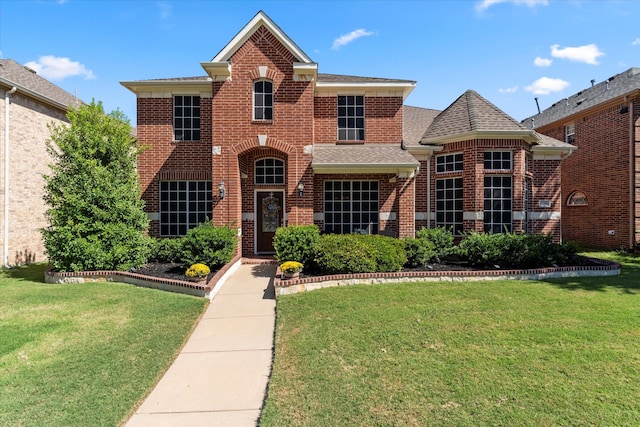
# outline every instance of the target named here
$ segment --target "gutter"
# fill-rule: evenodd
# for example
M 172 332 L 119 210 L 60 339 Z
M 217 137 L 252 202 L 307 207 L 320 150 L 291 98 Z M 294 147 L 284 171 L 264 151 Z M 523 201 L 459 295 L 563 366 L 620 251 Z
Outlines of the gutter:
M 10 178 L 9 169 L 10 164 L 9 159 L 10 135 L 9 131 L 10 119 L 10 115 L 9 111 L 10 107 L 10 96 L 17 91 L 17 87 L 13 86 L 11 89 L 5 92 L 5 107 L 4 111 L 5 115 L 4 156 L 4 217 L 3 256 L 3 264 L 5 267 L 9 267 L 8 263 L 9 259 L 8 253 L 9 247 L 9 192 L 10 188 L 9 181 Z

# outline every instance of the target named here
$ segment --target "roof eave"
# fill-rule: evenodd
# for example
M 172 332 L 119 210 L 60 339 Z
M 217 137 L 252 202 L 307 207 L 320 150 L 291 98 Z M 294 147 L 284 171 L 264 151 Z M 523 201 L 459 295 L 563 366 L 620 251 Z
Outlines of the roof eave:
M 497 130 L 480 130 L 478 131 L 473 131 L 433 138 L 422 138 L 420 142 L 423 145 L 431 145 L 444 144 L 468 140 L 479 139 L 521 139 L 530 144 L 535 145 L 541 143 L 541 138 L 532 130 L 507 130 L 503 131 Z
M 155 80 L 151 81 L 121 81 L 120 84 L 135 94 L 139 94 L 141 92 L 164 91 L 173 88 L 177 88 L 180 90 L 188 90 L 190 87 L 192 90 L 205 91 L 211 91 L 211 80 L 194 81 L 186 80 L 179 81 L 175 80 Z
M 316 82 L 315 86 L 317 91 L 347 91 L 362 92 L 366 90 L 387 91 L 393 92 L 402 91 L 403 99 L 406 99 L 416 86 L 416 82 Z
M 315 174 L 360 174 L 373 173 L 378 174 L 385 173 L 411 176 L 416 173 L 419 167 L 419 163 L 380 164 L 372 163 L 362 163 L 356 164 L 352 163 L 330 164 L 320 164 L 312 162 L 312 169 Z
M 0 77 L 0 84 L 6 85 L 10 88 L 16 87 L 19 91 L 50 106 L 64 111 L 68 111 L 71 105 L 66 105 L 60 102 L 47 97 L 40 94 L 19 84 L 7 79 Z M 77 100 L 78 103 L 83 103 L 79 100 Z

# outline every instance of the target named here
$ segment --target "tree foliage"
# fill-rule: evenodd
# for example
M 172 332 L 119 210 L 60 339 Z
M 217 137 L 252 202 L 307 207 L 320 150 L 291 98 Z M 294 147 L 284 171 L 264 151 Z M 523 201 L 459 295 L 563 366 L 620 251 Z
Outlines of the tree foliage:
M 58 271 L 104 270 L 124 270 L 143 264 L 148 256 L 149 245 L 144 233 L 149 224 L 144 212 L 136 168 L 136 159 L 138 152 L 128 119 L 119 110 L 105 115 L 101 102 L 93 102 L 68 111 L 69 125 L 52 123 L 49 127 L 52 137 L 47 143 L 48 150 L 55 162 L 50 166 L 52 174 L 43 176 L 46 182 L 44 201 L 48 205 L 47 214 L 49 225 L 42 230 L 44 243 L 49 260 Z

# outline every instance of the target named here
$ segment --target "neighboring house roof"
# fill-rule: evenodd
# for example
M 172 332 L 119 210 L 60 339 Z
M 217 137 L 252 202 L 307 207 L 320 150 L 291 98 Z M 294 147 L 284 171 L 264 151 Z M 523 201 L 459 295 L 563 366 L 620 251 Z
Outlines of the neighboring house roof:
M 403 143 L 405 147 L 420 146 L 420 141 L 423 136 L 437 115 L 441 113 L 441 111 L 437 110 L 411 106 L 403 105 Z
M 629 94 L 635 92 L 640 96 L 640 68 L 631 68 L 626 71 L 611 77 L 604 81 L 582 90 L 571 96 L 555 103 L 550 107 L 538 114 L 526 118 L 521 122 L 528 128 L 537 128 L 568 117 L 612 100 Z
M 0 59 L 0 83 L 9 87 L 17 87 L 18 91 L 60 109 L 67 110 L 69 106 L 77 107 L 83 103 L 72 95 L 39 75 L 34 71 L 10 59 Z
M 313 150 L 312 167 L 315 173 L 327 174 L 332 173 L 401 173 L 410 174 L 416 171 L 420 164 L 410 153 L 402 149 L 400 145 L 392 144 L 339 145 L 329 144 L 315 144 Z

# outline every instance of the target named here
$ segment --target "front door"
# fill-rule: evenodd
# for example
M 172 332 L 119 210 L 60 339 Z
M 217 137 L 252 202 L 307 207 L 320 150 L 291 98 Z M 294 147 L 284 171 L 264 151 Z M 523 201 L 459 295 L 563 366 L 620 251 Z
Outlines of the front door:
M 273 239 L 277 228 L 283 225 L 283 192 L 278 192 L 271 191 L 267 192 L 256 192 L 256 207 L 257 213 L 256 217 L 257 223 L 257 253 L 271 253 L 275 252 L 273 244 Z

